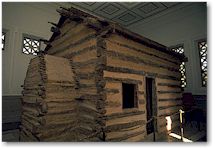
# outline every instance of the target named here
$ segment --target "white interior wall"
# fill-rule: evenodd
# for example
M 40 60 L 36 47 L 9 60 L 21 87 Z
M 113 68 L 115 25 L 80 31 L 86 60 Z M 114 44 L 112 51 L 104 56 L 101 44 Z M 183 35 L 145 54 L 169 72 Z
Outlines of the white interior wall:
M 12 95 L 21 95 L 22 90 L 21 85 L 23 85 L 28 65 L 30 61 L 34 56 L 22 53 L 22 44 L 23 34 L 27 34 L 32 35 L 43 38 L 48 39 L 50 38 L 51 34 L 50 30 L 51 26 L 47 21 L 53 22 L 57 22 L 60 17 L 56 11 L 55 11 L 57 7 L 53 4 L 47 3 L 20 3 L 2 3 L 2 28 L 7 31 L 6 36 L 6 47 L 4 51 L 2 51 L 2 92 L 3 96 Z
M 187 3 L 185 7 L 179 6 L 176 11 L 163 15 L 161 14 L 155 16 L 149 19 L 144 22 L 139 23 L 129 27 L 129 29 L 142 35 L 158 42 L 167 46 L 172 46 L 180 44 L 184 44 L 185 54 L 188 58 L 188 62 L 186 63 L 186 67 L 187 87 L 185 88 L 185 92 L 191 92 L 196 95 L 202 95 L 200 94 L 206 95 L 208 90 L 204 87 L 202 87 L 201 79 L 200 66 L 199 52 L 198 50 L 196 41 L 200 39 L 207 38 L 207 9 L 205 3 L 195 3 L 189 4 Z

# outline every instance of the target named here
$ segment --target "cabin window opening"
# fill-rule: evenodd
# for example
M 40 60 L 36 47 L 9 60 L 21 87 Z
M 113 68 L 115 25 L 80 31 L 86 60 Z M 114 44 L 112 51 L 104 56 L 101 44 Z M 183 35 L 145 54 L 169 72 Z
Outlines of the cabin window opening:
M 41 44 L 39 38 L 29 35 L 24 35 L 23 38 L 23 46 L 22 51 L 24 54 L 31 55 L 37 55 L 39 53 Z
M 123 98 L 123 109 L 130 108 L 136 108 L 138 107 L 137 104 L 136 88 L 136 85 L 134 84 L 122 83 L 122 90 L 123 96 L 122 94 Z
M 186 74 L 185 62 L 182 62 L 179 67 L 179 71 L 181 74 L 181 87 L 182 89 L 186 87 L 187 83 Z M 184 46 L 182 44 L 175 46 L 171 47 L 171 50 L 177 52 L 175 53 L 184 54 Z
M 205 87 L 207 86 L 207 44 L 206 40 L 202 40 L 198 42 L 198 46 L 200 57 L 200 62 L 201 72 L 202 86 Z

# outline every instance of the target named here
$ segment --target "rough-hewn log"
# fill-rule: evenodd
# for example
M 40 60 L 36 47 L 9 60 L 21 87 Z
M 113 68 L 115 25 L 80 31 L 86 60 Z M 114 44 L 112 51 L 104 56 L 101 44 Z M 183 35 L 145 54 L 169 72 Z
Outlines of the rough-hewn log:
M 173 87 L 180 88 L 182 86 L 178 85 L 169 83 L 158 83 L 158 86 L 164 86 Z
M 135 111 L 127 112 L 119 113 L 115 113 L 105 116 L 105 119 L 109 120 L 123 117 L 127 117 L 137 115 L 145 114 L 145 111 L 141 111 L 137 110 Z
M 123 47 L 115 43 L 113 43 L 117 41 L 115 40 L 114 42 L 109 41 L 111 40 L 106 40 L 107 44 L 107 49 L 113 51 L 120 53 L 124 52 L 122 53 L 129 56 L 139 57 L 137 58 L 142 59 L 143 57 L 146 62 L 149 61 L 150 63 L 152 59 L 154 63 L 161 65 L 166 65 L 164 66 L 171 67 L 176 69 L 178 68 L 179 70 L 179 65 L 168 61 L 152 55 L 145 54 L 144 51 L 148 52 L 152 50 L 154 50 L 147 47 L 145 47 L 139 48 L 143 51 L 139 51 L 131 49 L 127 47 Z
M 105 91 L 106 93 L 110 93 L 114 94 L 119 93 L 119 89 L 107 89 L 106 87 Z
M 65 46 L 61 48 L 56 49 L 52 52 L 53 51 L 48 52 L 51 54 L 56 54 L 60 52 L 62 53 L 64 51 L 68 50 L 68 49 L 76 46 L 83 43 L 96 37 L 96 36 L 93 32 L 93 34 L 88 35 L 85 37 L 81 39 L 80 40 L 73 43 L 69 43 L 71 44 Z
M 157 94 L 158 99 L 172 99 L 181 98 L 182 97 L 182 93 L 165 93 L 163 94 Z
M 21 120 L 23 126 L 33 134 L 35 134 L 39 133 L 40 125 L 39 123 L 32 122 L 31 120 L 27 120 L 23 118 Z
M 118 42 L 108 39 L 109 41 L 118 45 L 124 47 L 137 51 L 148 55 L 150 56 L 154 56 L 154 57 L 162 59 L 172 63 L 178 64 L 179 65 L 179 63 L 176 63 L 178 62 L 172 60 L 167 57 L 163 57 L 157 54 L 154 54 L 146 51 L 142 49 L 137 48 L 131 45 L 126 44 Z
M 71 138 L 74 136 L 76 125 L 77 125 L 75 121 L 71 122 L 72 121 L 68 122 L 67 120 L 66 124 L 64 123 L 63 125 L 62 123 L 58 125 L 57 124 L 55 125 L 47 125 L 43 127 L 45 128 L 40 129 L 40 133 L 37 134 L 37 138 L 38 137 L 40 141 L 64 141 L 65 143 L 65 139 L 66 141 L 68 140 L 68 141 L 70 141 L 74 139 L 75 138 Z M 66 133 L 68 138 L 69 136 L 70 138 L 70 140 L 66 139 L 64 138 L 66 137 L 61 137 L 65 135 Z M 59 136 L 56 136 L 57 135 Z
M 51 51 L 54 49 L 61 47 L 62 47 L 62 44 L 66 44 L 64 46 L 67 44 L 69 44 L 69 38 L 71 43 L 72 41 L 80 39 L 80 37 L 81 37 L 83 36 L 79 36 L 76 34 L 82 35 L 86 35 L 86 33 L 83 33 L 82 30 L 83 30 L 85 26 L 83 25 L 77 25 L 79 24 L 75 22 L 71 22 L 67 20 L 63 25 L 61 28 L 62 34 L 58 35 L 55 40 L 51 42 L 52 46 Z M 73 37 L 73 39 L 70 38 Z
M 96 46 L 89 46 L 91 47 L 86 47 L 80 50 L 74 52 L 70 52 L 70 54 L 68 54 L 64 57 L 67 58 L 71 58 L 77 55 L 80 55 L 89 51 L 96 49 Z
M 119 59 L 126 60 L 124 61 L 129 61 L 139 64 L 152 66 L 153 67 L 162 68 L 166 69 L 170 71 L 179 72 L 178 69 L 179 68 L 170 67 L 166 65 L 163 65 L 155 63 L 152 61 L 145 61 L 145 60 L 138 57 L 132 56 L 128 56 L 122 53 L 119 53 L 112 50 L 108 50 L 107 53 L 107 55 L 113 57 L 117 57 Z
M 29 97 L 23 96 L 22 98 L 22 102 L 25 103 L 34 103 L 32 104 L 37 103 L 41 103 L 44 99 L 43 98 L 38 96 L 39 97 L 33 96 L 34 97 Z
M 138 102 L 139 100 L 139 104 L 145 104 L 146 102 L 146 100 L 144 99 L 139 99 Z
M 156 91 L 160 94 L 173 93 L 181 93 L 181 91 Z
M 170 76 L 168 75 L 180 78 L 181 76 L 179 72 L 171 71 L 168 70 L 164 68 L 159 68 L 146 65 L 141 65 L 141 63 L 137 63 L 130 61 L 125 60 L 117 58 L 118 57 L 107 57 L 107 65 L 109 66 L 120 67 L 132 69 L 136 70 L 143 71 L 150 73 L 165 75 Z
M 75 68 L 79 68 L 80 69 L 82 67 L 86 67 L 90 65 L 94 66 L 95 67 L 100 63 L 99 59 L 95 58 L 92 58 L 92 59 L 85 61 L 79 62 L 75 62 L 73 63 L 74 67 Z
M 166 99 L 158 99 L 158 101 L 181 101 L 182 99 L 183 98 L 179 98 L 173 99 L 170 98 Z
M 46 121 L 43 117 L 43 116 L 38 117 L 31 114 L 27 112 L 23 112 L 23 118 L 30 119 L 31 120 L 35 120 L 33 121 L 40 123 L 38 124 L 45 125 L 46 123 Z
M 161 118 L 162 117 L 165 119 L 166 116 L 171 116 L 180 114 L 179 113 L 179 109 L 183 107 L 179 106 L 176 108 L 174 108 L 174 110 L 170 112 L 171 111 L 169 111 L 165 113 L 159 114 L 161 115 L 157 116 Z
M 142 95 L 146 94 L 145 93 L 144 91 L 138 91 L 137 94 Z
M 166 79 L 176 80 L 176 81 L 180 80 L 180 79 L 174 76 L 167 75 L 155 74 L 154 72 L 154 74 L 143 71 L 132 69 L 119 67 L 107 66 L 106 65 L 105 70 L 113 72 L 126 73 L 134 74 L 143 75 L 148 75 L 152 74 L 152 76 L 155 76 L 159 78 Z
M 146 132 L 144 131 L 138 131 L 136 132 L 131 134 L 127 134 L 123 135 L 121 137 L 111 138 L 106 140 L 108 141 L 117 142 L 122 141 L 128 139 L 132 137 L 134 137 L 138 135 L 142 135 Z
M 157 107 L 161 110 L 168 109 L 173 107 L 182 106 L 182 104 L 173 104 L 175 105 L 162 106 Z
M 89 27 L 95 29 L 97 31 L 98 31 L 102 28 L 102 24 L 97 20 L 94 18 L 88 17 L 84 19 L 84 23 Z
M 106 108 L 109 107 L 113 108 L 116 107 L 120 107 L 122 104 L 120 102 L 114 101 L 107 101 Z
M 25 134 L 22 136 L 24 136 L 26 141 L 35 141 L 35 142 L 40 140 L 35 136 L 23 126 L 20 126 L 21 131 L 22 129 L 22 134 Z
M 90 106 L 79 105 L 78 112 L 79 110 L 79 113 L 87 114 L 91 114 L 91 115 L 96 117 L 100 117 L 103 116 L 101 115 L 105 113 L 105 112 L 104 108 L 103 110 L 97 110 L 96 108 L 88 107 Z
M 130 123 L 117 124 L 109 126 L 106 127 L 105 131 L 107 132 L 120 131 L 126 128 L 134 127 L 135 126 L 139 125 L 143 125 L 147 122 L 144 120 L 137 120 L 139 121 L 128 122 Z
M 138 84 L 142 85 L 142 81 L 138 80 L 135 80 L 127 78 L 128 79 L 124 78 L 116 78 L 107 77 L 103 78 L 107 81 L 110 81 L 121 82 L 134 84 Z

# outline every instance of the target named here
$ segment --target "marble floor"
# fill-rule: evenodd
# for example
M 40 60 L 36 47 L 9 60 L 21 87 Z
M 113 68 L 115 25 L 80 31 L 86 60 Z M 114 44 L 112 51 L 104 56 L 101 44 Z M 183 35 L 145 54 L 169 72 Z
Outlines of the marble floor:
M 207 140 L 206 129 L 206 125 L 201 125 L 201 129 L 200 132 L 195 124 L 186 124 L 188 125 L 184 126 L 184 137 L 189 140 L 193 142 L 206 142 Z M 2 141 L 5 142 L 19 142 L 19 130 L 17 129 L 15 130 L 3 131 L 2 134 Z M 178 139 L 169 135 L 165 132 L 166 133 L 156 133 L 155 136 L 155 142 L 182 142 L 180 138 Z M 171 133 L 177 137 L 181 135 L 180 128 L 176 128 L 172 130 Z M 153 134 L 149 134 L 142 142 L 154 142 L 153 139 Z
M 19 142 L 19 129 L 16 129 L 14 130 L 3 131 L 2 133 L 2 141 L 5 142 Z

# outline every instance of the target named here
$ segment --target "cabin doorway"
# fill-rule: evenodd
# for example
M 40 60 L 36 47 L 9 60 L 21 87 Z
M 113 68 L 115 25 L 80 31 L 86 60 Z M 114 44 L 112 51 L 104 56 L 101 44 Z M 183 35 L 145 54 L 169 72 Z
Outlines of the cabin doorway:
M 153 116 L 157 116 L 157 104 L 155 96 L 156 92 L 155 91 L 155 80 L 152 78 L 146 77 L 146 102 L 147 118 L 147 122 L 153 118 Z M 155 120 L 148 122 L 147 125 L 147 134 L 149 134 L 155 131 L 156 131 L 156 123 L 157 121 Z M 155 121 L 155 125 L 154 126 L 154 122 L 152 121 Z

